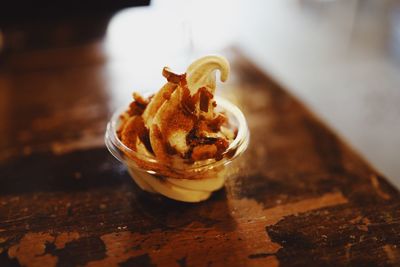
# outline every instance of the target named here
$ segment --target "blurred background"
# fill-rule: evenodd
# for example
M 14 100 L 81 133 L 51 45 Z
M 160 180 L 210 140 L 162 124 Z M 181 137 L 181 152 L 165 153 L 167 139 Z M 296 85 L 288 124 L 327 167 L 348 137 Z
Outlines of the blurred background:
M 103 93 L 98 97 L 108 104 L 111 110 L 128 101 L 127 97 L 134 90 L 145 92 L 157 90 L 164 81 L 159 72 L 165 64 L 180 72 L 195 58 L 201 55 L 223 51 L 231 47 L 237 47 L 245 54 L 301 100 L 393 183 L 400 189 L 400 61 L 400 0 L 251 0 L 247 1 L 225 0 L 210 0 L 196 1 L 190 0 L 116 1 L 73 1 L 66 5 L 44 0 L 30 4 L 26 1 L 20 0 L 0 4 L 0 132 L 5 132 L 10 125 L 5 114 L 11 110 L 7 105 L 19 99 L 12 97 L 17 89 L 28 92 L 35 79 L 19 74 L 55 68 L 92 65 L 100 66 L 96 74 L 101 76 L 96 84 L 89 84 L 77 101 L 84 101 L 92 92 L 90 87 L 103 88 Z M 31 137 L 22 131 L 17 137 L 9 136 L 0 140 L 0 147 L 4 147 L 15 138 L 22 144 Z M 68 56 L 77 49 L 90 49 L 90 53 L 81 53 L 78 58 Z M 26 101 L 35 101 L 35 92 L 30 92 Z M 39 132 L 46 128 L 40 120 L 36 125 Z M 69 86 L 74 86 L 74 74 L 59 74 L 72 76 Z M 93 105 L 84 112 L 95 112 L 97 107 Z M 79 112 L 70 107 L 71 116 Z M 14 75 L 12 84 L 9 75 Z

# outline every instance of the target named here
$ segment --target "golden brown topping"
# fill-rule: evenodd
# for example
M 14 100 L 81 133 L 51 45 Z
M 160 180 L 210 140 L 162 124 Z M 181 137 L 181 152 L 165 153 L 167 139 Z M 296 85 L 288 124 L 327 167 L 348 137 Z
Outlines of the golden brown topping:
M 193 148 L 193 151 L 191 156 L 192 160 L 196 161 L 203 160 L 216 157 L 217 151 L 217 146 L 214 144 L 210 144 L 212 145 L 200 145 Z
M 148 99 L 144 99 L 141 95 L 135 92 L 133 95 L 134 100 L 129 106 L 129 110 L 127 111 L 130 117 L 131 116 L 135 116 L 142 115 L 147 106 L 149 102 L 149 100 Z
M 140 105 L 144 107 L 144 108 L 148 105 L 149 101 L 149 99 L 144 99 L 139 93 L 135 92 L 134 91 L 133 96 L 134 100 Z
M 215 112 L 216 103 L 213 94 L 215 90 L 215 70 L 221 70 L 221 78 L 227 76 L 229 71 L 224 61 L 214 57 L 208 57 L 188 67 L 188 81 L 186 73 L 179 75 L 171 72 L 168 68 L 164 68 L 162 74 L 168 81 L 154 97 L 147 99 L 136 93 L 133 94 L 134 100 L 130 105 L 121 122 L 121 126 L 117 133 L 124 144 L 136 151 L 143 151 L 143 146 L 163 165 L 172 164 L 174 157 L 179 157 L 189 163 L 201 160 L 212 159 L 220 160 L 228 147 L 232 136 L 221 130 L 221 126 L 227 123 L 227 117 L 221 113 Z M 139 149 L 136 147 L 140 144 L 144 144 Z M 202 67 L 206 70 L 203 76 Z M 187 86 L 190 79 L 191 87 Z
M 210 121 L 208 121 L 208 126 L 211 131 L 216 132 L 220 131 L 222 125 L 226 123 L 227 123 L 227 117 L 221 114 L 220 113 L 217 117 Z
M 169 112 L 164 118 L 164 120 L 160 122 L 160 128 L 164 134 L 166 138 L 169 138 L 170 136 L 178 131 L 181 131 L 188 132 L 192 129 L 194 124 L 194 120 L 193 116 L 188 115 L 184 113 L 180 110 L 176 110 Z
M 170 70 L 168 67 L 164 67 L 163 70 L 162 74 L 167 80 L 169 82 L 177 84 L 181 82 L 180 81 L 184 79 L 186 80 L 186 74 L 179 75 L 172 72 Z
M 205 87 L 201 87 L 196 94 L 199 94 L 200 96 L 200 110 L 204 112 L 208 112 L 210 100 L 214 97 L 213 96 Z
M 140 117 L 136 116 L 132 117 L 121 127 L 120 134 L 121 141 L 129 148 L 133 150 L 136 150 L 137 139 L 138 137 L 137 125 L 140 124 Z

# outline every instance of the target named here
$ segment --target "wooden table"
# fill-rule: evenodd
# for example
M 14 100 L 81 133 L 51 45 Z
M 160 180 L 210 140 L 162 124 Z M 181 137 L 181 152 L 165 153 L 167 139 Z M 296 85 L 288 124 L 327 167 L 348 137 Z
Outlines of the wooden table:
M 105 126 L 111 114 L 110 95 L 112 87 L 108 87 L 104 67 L 107 61 L 98 48 L 98 42 L 82 46 L 16 53 L 4 57 L 0 67 L 0 266 L 279 266 L 400 266 L 400 194 L 290 94 L 234 49 L 228 53 L 233 69 L 232 82 L 223 93 L 239 105 L 247 117 L 251 133 L 251 143 L 248 150 L 237 164 L 239 175 L 208 201 L 197 204 L 179 203 L 143 192 L 133 183 L 125 168 L 110 155 L 103 143 Z

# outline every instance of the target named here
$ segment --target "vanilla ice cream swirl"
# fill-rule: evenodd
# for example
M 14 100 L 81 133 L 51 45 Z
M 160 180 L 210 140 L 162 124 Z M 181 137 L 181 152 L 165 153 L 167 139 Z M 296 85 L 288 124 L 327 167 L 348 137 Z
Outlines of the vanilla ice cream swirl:
M 228 61 L 224 58 L 219 56 L 206 56 L 195 61 L 189 66 L 184 74 L 175 74 L 169 68 L 165 67 L 162 74 L 167 80 L 166 84 L 152 97 L 145 99 L 138 94 L 134 94 L 134 100 L 127 111 L 120 115 L 117 133 L 119 140 L 129 153 L 125 153 L 123 157 L 127 159 L 129 172 L 139 187 L 148 192 L 157 193 L 176 200 L 188 202 L 197 202 L 207 199 L 213 191 L 220 189 L 223 185 L 227 176 L 225 164 L 226 160 L 235 154 L 236 150 L 229 154 L 229 149 L 235 139 L 238 131 L 230 122 L 225 112 L 217 111 L 217 103 L 214 97 L 216 86 L 216 72 L 219 71 L 222 83 L 228 79 L 230 69 Z

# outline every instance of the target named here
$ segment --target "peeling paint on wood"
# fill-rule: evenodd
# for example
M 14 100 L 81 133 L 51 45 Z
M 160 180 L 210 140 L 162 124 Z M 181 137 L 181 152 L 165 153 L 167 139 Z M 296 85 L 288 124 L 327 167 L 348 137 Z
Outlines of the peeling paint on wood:
M 56 266 L 57 261 L 57 257 L 45 253 L 46 245 L 47 242 L 54 242 L 54 237 L 47 233 L 28 233 L 20 240 L 18 244 L 13 246 L 8 249 L 8 256 L 11 258 L 17 258 L 18 262 L 23 266 L 30 266 L 34 267 L 47 266 L 51 267 Z

